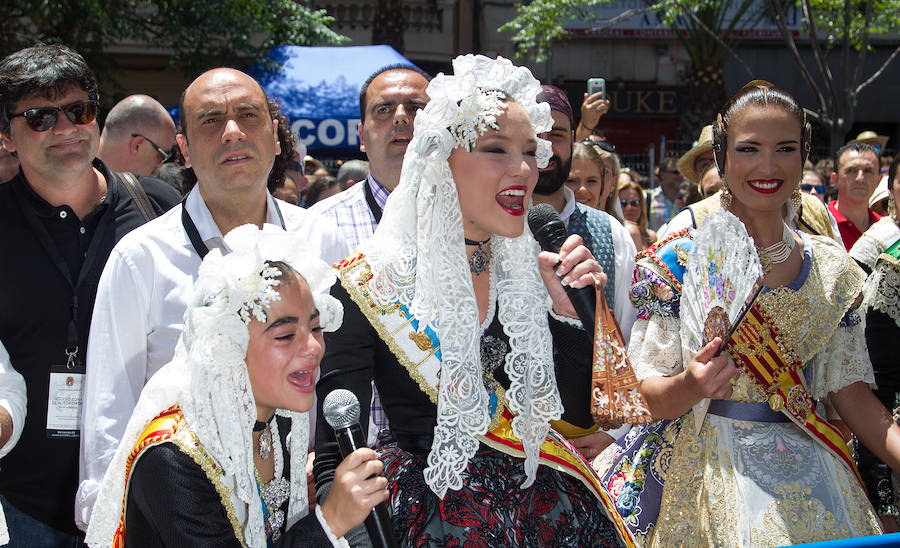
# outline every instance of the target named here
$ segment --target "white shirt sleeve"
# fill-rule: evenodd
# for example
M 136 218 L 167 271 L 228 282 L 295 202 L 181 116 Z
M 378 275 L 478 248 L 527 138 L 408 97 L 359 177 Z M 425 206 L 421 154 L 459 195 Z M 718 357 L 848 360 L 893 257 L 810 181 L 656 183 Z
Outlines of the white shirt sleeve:
M 622 331 L 626 345 L 630 338 L 631 330 L 636 318 L 636 311 L 630 299 L 630 291 L 635 265 L 635 256 L 637 252 L 633 239 L 627 229 L 612 217 L 610 221 L 615 254 L 615 305 L 613 311 Z
M 147 372 L 147 352 L 148 318 L 150 291 L 141 276 L 141 271 L 129 257 L 114 247 L 100 278 L 89 335 L 85 383 L 82 411 L 81 440 L 79 466 L 79 484 L 75 502 L 75 516 L 77 525 L 85 531 L 106 469 L 113 457 L 144 385 Z
M 16 444 L 22 434 L 26 412 L 27 395 L 24 378 L 13 367 L 8 353 L 0 341 L 0 406 L 10 415 L 12 422 L 12 430 L 9 440 L 0 450 L 0 458 L 9 453 Z

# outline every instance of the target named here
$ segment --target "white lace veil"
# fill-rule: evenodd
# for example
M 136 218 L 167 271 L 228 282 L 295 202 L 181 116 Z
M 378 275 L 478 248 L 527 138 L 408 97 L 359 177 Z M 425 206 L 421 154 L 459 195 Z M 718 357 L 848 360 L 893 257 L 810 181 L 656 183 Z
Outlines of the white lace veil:
M 552 129 L 549 105 L 534 101 L 541 87 L 527 68 L 515 66 L 507 59 L 468 55 L 453 60 L 454 76 L 439 74 L 428 85 L 429 104 L 416 115 L 414 136 L 405 155 L 399 185 L 390 195 L 375 235 L 362 247 L 374 272 L 371 286 L 374 298 L 383 304 L 399 301 L 418 319 L 420 331 L 430 324 L 439 334 L 442 358 L 437 406 L 437 424 L 424 478 L 436 494 L 442 498 L 448 489 L 462 488 L 462 474 L 478 446 L 477 435 L 485 434 L 491 421 L 488 395 L 482 380 L 479 315 L 464 243 L 463 226 L 457 191 L 447 160 L 455 147 L 470 149 L 480 134 L 490 127 L 497 128 L 496 118 L 505 108 L 504 95 L 513 98 L 529 115 L 535 135 Z M 550 420 L 560 417 L 562 407 L 555 380 L 551 340 L 547 321 L 548 297 L 537 267 L 538 246 L 527 227 L 519 238 L 491 237 L 493 278 L 496 282 L 499 317 L 510 340 L 511 352 L 506 356 L 505 370 L 512 384 L 506 394 L 510 408 L 517 416 L 512 421 L 513 433 L 523 441 L 526 457 L 527 486 L 533 482 L 538 464 L 538 450 L 548 431 Z M 538 138 L 537 165 L 545 167 L 551 154 L 550 143 Z
M 173 404 L 179 403 L 189 430 L 194 433 L 206 452 L 223 469 L 225 485 L 234 485 L 232 497 L 238 520 L 243 526 L 245 545 L 252 547 L 266 547 L 266 540 L 261 501 L 256 487 L 253 457 L 252 428 L 257 415 L 245 359 L 249 337 L 247 326 L 252 315 L 264 322 L 266 305 L 281 298 L 277 291 L 276 270 L 266 265 L 265 261 L 282 261 L 290 265 L 307 281 L 320 314 L 321 325 L 327 331 L 337 330 L 342 320 L 342 305 L 327 293 L 336 278 L 333 270 L 321 260 L 315 246 L 273 225 L 264 225 L 263 231 L 250 224 L 235 229 L 225 236 L 225 242 L 232 252 L 224 256 L 218 249 L 211 250 L 201 265 L 192 300 L 185 313 L 184 329 L 177 345 L 174 359 L 154 375 L 144 388 L 116 453 L 104 477 L 85 540 L 92 546 L 110 546 L 120 518 L 125 491 L 125 472 L 128 457 L 139 437 L 151 420 Z M 278 411 L 293 418 L 290 439 L 291 483 L 287 521 L 288 527 L 307 514 L 306 460 L 309 432 L 308 413 Z M 280 440 L 275 435 L 276 476 L 282 469 Z

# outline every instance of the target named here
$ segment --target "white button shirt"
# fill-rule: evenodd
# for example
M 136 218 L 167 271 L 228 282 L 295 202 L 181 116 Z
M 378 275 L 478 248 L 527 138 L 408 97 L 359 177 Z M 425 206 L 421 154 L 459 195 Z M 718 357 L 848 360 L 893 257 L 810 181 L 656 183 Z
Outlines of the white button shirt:
M 14 447 L 22 434 L 26 413 L 26 405 L 27 401 L 25 381 L 19 372 L 12 366 L 9 355 L 1 341 L 0 344 L 0 405 L 10 416 L 12 423 L 12 430 L 9 440 L 0 450 L 0 458 L 8 454 Z
M 183 317 L 190 299 L 201 261 L 182 225 L 182 207 L 180 206 L 125 235 L 113 248 L 100 279 L 89 335 L 82 421 L 78 488 L 75 504 L 75 522 L 85 530 L 105 471 L 114 454 L 143 387 L 152 375 L 172 359 L 183 327 Z M 319 249 L 323 260 L 332 263 L 346 257 L 348 251 L 333 222 L 319 215 L 277 200 L 287 231 L 302 233 L 311 244 Z M 206 246 L 228 251 L 223 237 L 196 186 L 188 196 L 184 205 Z M 267 193 L 267 222 L 280 227 L 281 222 L 275 209 L 276 200 Z

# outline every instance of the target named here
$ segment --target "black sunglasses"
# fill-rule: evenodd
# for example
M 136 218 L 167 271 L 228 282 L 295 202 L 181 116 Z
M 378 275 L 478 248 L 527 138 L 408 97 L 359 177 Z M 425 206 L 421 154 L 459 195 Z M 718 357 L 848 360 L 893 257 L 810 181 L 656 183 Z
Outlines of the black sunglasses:
M 826 190 L 825 186 L 821 185 L 801 184 L 800 186 L 802 191 L 809 192 L 814 189 L 815 189 L 818 194 L 824 194 Z
M 17 114 L 11 114 L 10 119 L 23 116 L 30 129 L 36 132 L 43 132 L 51 129 L 56 125 L 59 113 L 63 112 L 72 123 L 78 125 L 88 124 L 95 120 L 97 109 L 97 102 L 88 100 L 75 102 L 61 107 L 40 107 L 29 109 Z
M 152 146 L 161 157 L 161 163 L 166 163 L 171 158 L 172 154 L 169 152 L 167 152 L 159 146 L 153 141 L 147 137 L 141 134 L 135 133 L 131 133 L 132 138 L 137 137 L 143 138 L 146 141 Z
M 632 199 L 630 200 L 620 199 L 620 205 L 623 209 L 624 208 L 628 206 L 636 207 L 640 207 L 641 203 L 639 199 Z
M 598 141 L 590 139 L 584 139 L 579 141 L 579 143 L 590 146 L 596 147 L 604 151 L 611 153 L 616 153 L 616 147 L 612 144 L 606 141 Z

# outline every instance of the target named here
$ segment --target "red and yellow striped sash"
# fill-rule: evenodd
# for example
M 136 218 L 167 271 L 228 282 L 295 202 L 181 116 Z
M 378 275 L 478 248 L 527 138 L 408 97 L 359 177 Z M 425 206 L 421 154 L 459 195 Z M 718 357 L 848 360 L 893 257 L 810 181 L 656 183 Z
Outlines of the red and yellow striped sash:
M 636 546 L 634 539 L 610 497 L 602 485 L 602 481 L 587 461 L 567 440 L 555 431 L 551 429 L 540 449 L 540 460 L 542 464 L 580 480 L 602 504 L 627 548 Z M 525 457 L 524 449 L 521 442 L 513 433 L 511 423 L 513 416 L 505 406 L 502 411 L 499 426 L 479 438 L 485 444 L 504 453 L 521 458 Z
M 862 481 L 847 445 L 837 429 L 817 414 L 815 401 L 808 392 L 799 362 L 787 362 L 775 341 L 777 336 L 776 327 L 767 319 L 756 303 L 747 314 L 726 347 L 741 370 L 748 375 L 768 396 L 770 408 L 782 412 L 849 467 L 862 486 Z
M 122 511 L 117 529 L 113 537 L 112 548 L 125 548 L 125 515 L 129 481 L 133 465 L 139 455 L 148 447 L 168 440 L 174 435 L 182 421 L 183 417 L 180 407 L 176 404 L 163 411 L 151 421 L 141 435 L 127 458 L 125 467 L 126 487 L 123 494 Z

